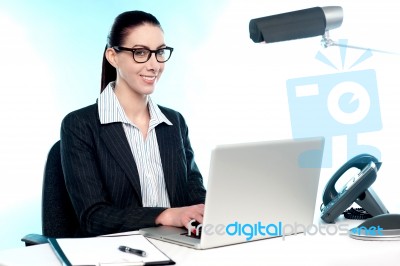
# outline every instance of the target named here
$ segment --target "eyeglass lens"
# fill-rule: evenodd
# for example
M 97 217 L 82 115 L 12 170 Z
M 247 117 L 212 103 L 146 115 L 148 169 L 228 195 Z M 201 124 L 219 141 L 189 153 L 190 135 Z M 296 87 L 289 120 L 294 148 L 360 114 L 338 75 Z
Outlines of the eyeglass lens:
M 156 58 L 158 62 L 165 62 L 170 58 L 171 54 L 171 50 L 162 48 L 155 51 L 151 51 L 148 49 L 142 48 L 144 49 L 138 49 L 134 50 L 133 55 L 135 61 L 140 62 L 145 62 L 149 60 L 151 56 L 152 53 L 155 53 Z

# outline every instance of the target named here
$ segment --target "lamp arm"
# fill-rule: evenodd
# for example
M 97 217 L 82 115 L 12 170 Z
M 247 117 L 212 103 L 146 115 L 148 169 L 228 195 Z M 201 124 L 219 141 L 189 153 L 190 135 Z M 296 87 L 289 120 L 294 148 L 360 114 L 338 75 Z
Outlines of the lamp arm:
M 329 36 L 329 31 L 326 31 L 324 35 L 322 35 L 321 44 L 324 48 L 326 48 L 332 46 L 344 47 L 349 48 L 363 50 L 368 50 L 374 52 L 390 54 L 395 55 L 400 55 L 399 53 L 392 52 L 383 50 L 380 50 L 368 48 L 357 46 L 350 45 L 344 44 L 339 43 L 332 40 Z

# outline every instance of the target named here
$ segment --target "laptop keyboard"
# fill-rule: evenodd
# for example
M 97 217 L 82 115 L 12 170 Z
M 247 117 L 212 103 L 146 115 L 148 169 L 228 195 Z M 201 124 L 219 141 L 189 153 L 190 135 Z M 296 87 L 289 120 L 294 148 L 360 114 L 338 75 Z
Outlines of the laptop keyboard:
M 193 238 L 200 239 L 201 237 L 201 227 L 198 234 L 197 232 L 196 234 L 196 229 L 192 230 L 191 234 L 189 235 L 190 234 L 186 232 L 181 234 L 182 235 Z
M 180 235 L 182 235 L 193 238 L 198 239 L 199 239 L 201 238 L 201 234 L 198 234 L 198 235 L 195 233 L 191 233 L 190 235 L 187 233 L 183 233 Z

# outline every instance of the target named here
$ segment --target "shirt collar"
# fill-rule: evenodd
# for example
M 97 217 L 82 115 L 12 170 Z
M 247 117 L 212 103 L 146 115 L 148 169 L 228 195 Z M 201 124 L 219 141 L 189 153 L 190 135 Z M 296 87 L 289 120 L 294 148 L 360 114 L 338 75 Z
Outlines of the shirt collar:
M 98 101 L 98 109 L 100 121 L 101 124 L 105 124 L 117 122 L 120 122 L 128 124 L 132 124 L 127 117 L 114 92 L 115 82 L 110 82 L 100 95 Z M 161 111 L 157 104 L 155 104 L 149 96 L 148 99 L 148 105 L 150 114 L 150 118 L 149 129 L 153 128 L 159 124 L 164 122 L 168 125 L 173 125 Z

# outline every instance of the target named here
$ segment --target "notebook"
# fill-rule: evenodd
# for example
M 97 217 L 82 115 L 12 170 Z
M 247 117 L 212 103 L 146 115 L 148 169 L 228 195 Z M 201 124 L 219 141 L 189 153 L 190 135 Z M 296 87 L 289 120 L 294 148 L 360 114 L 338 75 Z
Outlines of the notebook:
M 191 229 L 164 226 L 144 228 L 139 231 L 145 236 L 197 249 L 205 249 L 275 237 L 285 237 L 292 234 L 303 232 L 307 226 L 313 223 L 316 200 L 324 146 L 324 137 L 312 138 L 292 139 L 235 144 L 219 145 L 212 150 L 205 205 L 205 211 L 202 224 L 195 227 L 202 231 L 200 239 Z

